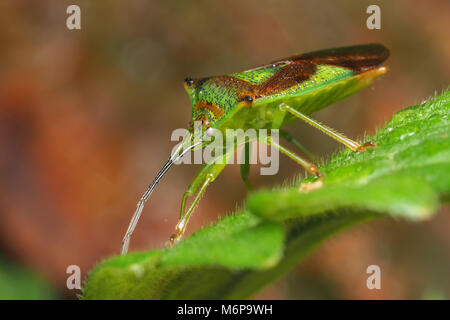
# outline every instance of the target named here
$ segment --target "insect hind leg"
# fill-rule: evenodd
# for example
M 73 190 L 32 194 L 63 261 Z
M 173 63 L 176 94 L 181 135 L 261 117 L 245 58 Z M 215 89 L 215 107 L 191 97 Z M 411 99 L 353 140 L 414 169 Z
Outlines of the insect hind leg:
M 280 129 L 279 131 L 280 137 L 291 143 L 300 150 L 308 156 L 309 158 L 315 162 L 317 162 L 317 159 L 311 151 L 310 151 L 304 146 L 294 137 L 291 134 L 291 133 L 285 130 Z
M 318 129 L 349 148 L 354 151 L 360 152 L 364 152 L 369 147 L 373 147 L 377 145 L 370 141 L 365 143 L 361 145 L 355 141 L 346 137 L 346 136 L 331 128 L 319 122 L 308 117 L 302 113 L 291 107 L 285 104 L 280 105 L 280 110 L 288 112 L 312 126 Z

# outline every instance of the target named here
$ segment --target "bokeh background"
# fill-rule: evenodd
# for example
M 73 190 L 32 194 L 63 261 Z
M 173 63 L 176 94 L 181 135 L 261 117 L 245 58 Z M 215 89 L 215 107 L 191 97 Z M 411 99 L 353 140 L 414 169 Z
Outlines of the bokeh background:
M 298 53 L 339 46 L 380 42 L 390 48 L 389 73 L 373 87 L 317 113 L 313 116 L 353 138 L 372 133 L 397 111 L 442 91 L 450 84 L 450 1 L 312 1 L 239 0 L 225 1 L 130 1 L 2 0 L 0 4 L 0 298 L 47 298 L 74 299 L 80 291 L 66 289 L 67 265 L 80 265 L 83 277 L 100 260 L 119 252 L 122 237 L 139 197 L 167 158 L 174 144 L 169 138 L 173 129 L 186 127 L 190 116 L 190 102 L 181 82 L 187 76 L 197 77 L 235 72 Z M 385 220 L 356 226 L 329 240 L 289 274 L 258 294 L 255 298 L 290 299 L 310 298 L 381 299 L 450 298 L 450 215 L 446 207 L 433 221 L 417 224 Z M 148 202 L 132 240 L 131 250 L 162 248 L 176 223 L 182 195 L 199 166 L 177 166 L 169 172 Z M 195 213 L 188 228 L 191 233 L 240 205 L 247 194 L 237 165 L 230 165 L 208 190 Z M 289 128 L 314 154 L 326 158 L 341 148 L 337 143 L 303 123 L 296 123 Z M 251 179 L 257 188 L 273 186 L 303 171 L 288 159 L 281 158 L 281 171 L 275 176 L 261 176 L 253 168 Z M 382 290 L 369 291 L 366 287 L 366 269 L 372 263 L 382 268 Z M 71 3 L 81 6 L 82 30 L 66 29 L 66 9 Z M 366 9 L 372 3 L 381 7 L 381 30 L 368 30 Z

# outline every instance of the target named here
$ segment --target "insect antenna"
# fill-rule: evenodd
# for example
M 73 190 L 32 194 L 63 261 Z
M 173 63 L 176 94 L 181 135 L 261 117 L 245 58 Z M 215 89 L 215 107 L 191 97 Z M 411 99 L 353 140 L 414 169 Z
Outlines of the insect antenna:
M 129 245 L 131 235 L 133 232 L 139 219 L 146 201 L 148 199 L 156 185 L 161 179 L 173 164 L 179 160 L 188 152 L 204 141 L 198 141 L 193 144 L 188 146 L 183 150 L 184 145 L 186 140 L 180 144 L 163 167 L 158 173 L 155 178 L 141 198 L 137 205 L 135 212 L 131 220 L 122 242 L 122 249 L 121 254 L 124 255 L 127 253 Z M 190 139 L 191 135 L 189 135 L 184 139 Z M 181 150 L 183 151 L 180 153 Z

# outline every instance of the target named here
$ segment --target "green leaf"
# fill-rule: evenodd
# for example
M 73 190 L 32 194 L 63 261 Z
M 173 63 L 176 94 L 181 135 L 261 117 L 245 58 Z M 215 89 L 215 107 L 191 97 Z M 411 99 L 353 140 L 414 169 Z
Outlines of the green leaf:
M 245 213 L 238 215 L 228 216 L 213 226 L 200 230 L 173 248 L 162 251 L 155 250 L 147 253 L 133 253 L 123 257 L 116 257 L 104 262 L 90 274 L 84 290 L 84 298 L 104 299 L 127 298 L 125 299 L 190 298 L 205 297 L 210 295 L 228 280 L 230 275 L 234 270 L 249 269 L 255 270 L 273 267 L 280 259 L 283 252 L 284 231 L 282 225 L 275 223 L 261 221 L 253 215 Z
M 291 269 L 309 253 L 331 235 L 356 223 L 382 217 L 402 218 L 412 221 L 420 221 L 432 217 L 443 202 L 450 199 L 450 152 L 449 125 L 450 91 L 440 96 L 416 106 L 405 109 L 395 115 L 390 122 L 373 136 L 367 139 L 377 143 L 377 147 L 369 149 L 363 153 L 357 153 L 346 150 L 333 156 L 329 162 L 320 168 L 324 176 L 321 182 L 312 177 L 298 181 L 290 186 L 257 192 L 250 195 L 242 212 L 224 218 L 214 225 L 202 229 L 172 248 L 132 254 L 122 257 L 114 257 L 101 263 L 89 274 L 84 287 L 83 298 L 88 299 L 238 299 L 247 298 Z
M 249 209 L 256 214 L 267 219 L 278 221 L 296 218 L 301 218 L 343 208 L 350 208 L 363 211 L 370 211 L 382 214 L 388 214 L 394 217 L 401 217 L 419 220 L 429 218 L 439 206 L 439 200 L 433 188 L 425 180 L 404 174 L 392 173 L 387 175 L 371 179 L 360 185 L 338 185 L 328 184 L 314 192 L 300 193 L 298 189 L 267 192 L 261 192 L 251 197 L 248 202 Z

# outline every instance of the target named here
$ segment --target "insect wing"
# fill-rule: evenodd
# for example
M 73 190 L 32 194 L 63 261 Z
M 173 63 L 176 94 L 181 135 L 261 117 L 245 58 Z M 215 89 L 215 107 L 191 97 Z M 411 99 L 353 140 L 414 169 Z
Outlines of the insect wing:
M 389 50 L 381 44 L 367 44 L 365 45 L 344 47 L 322 50 L 289 57 L 273 62 L 275 64 L 282 62 L 310 61 L 310 62 L 315 64 L 339 66 L 351 69 L 356 73 L 358 73 L 377 67 L 387 59 L 389 55 Z

